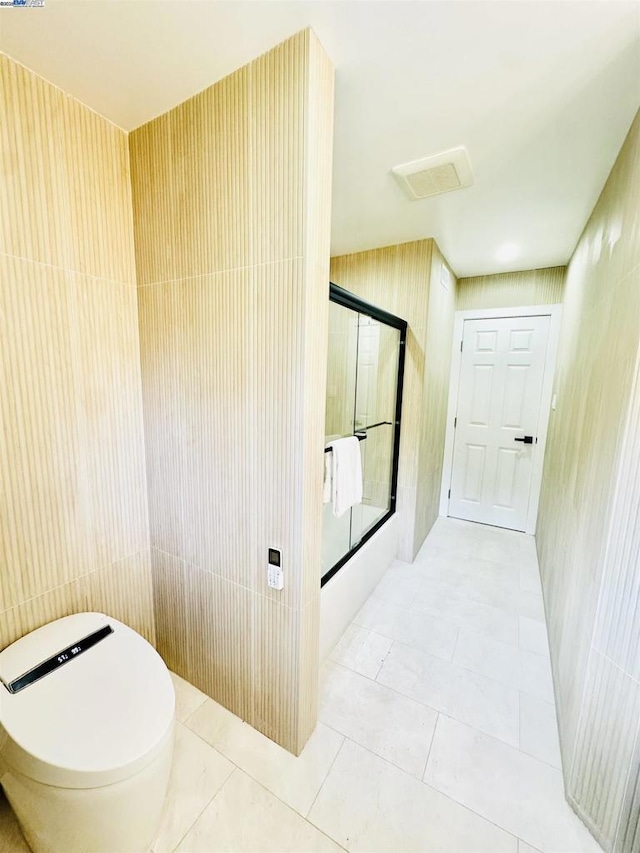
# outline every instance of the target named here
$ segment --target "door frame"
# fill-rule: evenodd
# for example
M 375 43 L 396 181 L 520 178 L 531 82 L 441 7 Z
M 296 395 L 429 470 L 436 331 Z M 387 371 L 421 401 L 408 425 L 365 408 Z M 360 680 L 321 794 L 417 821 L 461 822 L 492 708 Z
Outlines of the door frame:
M 455 438 L 454 419 L 456 415 L 462 358 L 461 352 L 464 324 L 465 320 L 508 318 L 535 316 L 550 316 L 549 334 L 543 380 L 537 436 L 537 452 L 533 460 L 531 482 L 525 532 L 529 534 L 535 534 L 550 411 L 551 407 L 557 353 L 559 341 L 562 304 L 549 304 L 536 306 L 461 310 L 455 312 L 445 441 L 439 515 L 447 517 L 449 513 L 449 500 L 448 496 L 452 475 L 454 442 Z

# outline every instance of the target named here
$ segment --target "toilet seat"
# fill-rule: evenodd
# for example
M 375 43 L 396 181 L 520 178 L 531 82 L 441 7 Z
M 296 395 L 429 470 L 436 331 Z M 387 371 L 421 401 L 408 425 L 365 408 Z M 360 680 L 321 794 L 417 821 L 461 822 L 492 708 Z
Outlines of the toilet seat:
M 140 771 L 162 752 L 173 733 L 175 694 L 170 675 L 162 659 L 147 641 L 125 625 L 100 613 L 81 613 L 66 617 L 44 626 L 19 640 L 0 653 L 0 746 L 0 758 L 9 768 L 37 782 L 62 788 L 94 788 L 118 782 Z M 98 631 L 108 624 L 113 630 L 88 649 L 56 666 L 51 672 L 13 694 L 5 687 L 24 673 Z

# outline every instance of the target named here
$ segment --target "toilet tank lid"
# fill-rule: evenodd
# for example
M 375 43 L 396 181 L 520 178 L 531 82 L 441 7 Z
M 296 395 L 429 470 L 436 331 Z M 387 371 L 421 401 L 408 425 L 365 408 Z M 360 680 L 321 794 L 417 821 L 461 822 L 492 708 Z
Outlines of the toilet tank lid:
M 30 777 L 46 783 L 80 787 L 109 784 L 127 776 L 146 764 L 172 728 L 175 710 L 175 694 L 170 675 L 162 659 L 146 640 L 126 625 L 101 613 L 80 613 L 52 622 L 23 637 L 0 653 L 0 723 L 10 738 L 2 748 L 5 760 Z

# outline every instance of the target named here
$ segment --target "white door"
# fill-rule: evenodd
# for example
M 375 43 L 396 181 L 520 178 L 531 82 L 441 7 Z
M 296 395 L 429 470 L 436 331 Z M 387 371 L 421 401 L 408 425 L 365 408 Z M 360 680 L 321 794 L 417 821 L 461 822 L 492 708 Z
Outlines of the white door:
M 537 451 L 537 432 L 550 323 L 550 316 L 534 316 L 470 320 L 464 322 L 449 509 L 449 516 L 524 531 L 530 498 L 533 458 Z

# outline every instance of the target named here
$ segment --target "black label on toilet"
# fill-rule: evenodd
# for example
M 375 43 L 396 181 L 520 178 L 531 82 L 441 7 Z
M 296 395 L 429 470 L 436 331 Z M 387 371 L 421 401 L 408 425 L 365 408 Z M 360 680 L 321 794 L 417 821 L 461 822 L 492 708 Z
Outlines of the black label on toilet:
M 8 684 L 7 688 L 13 695 L 64 665 L 94 646 L 114 631 L 110 625 L 106 625 L 68 647 L 58 652 Z

